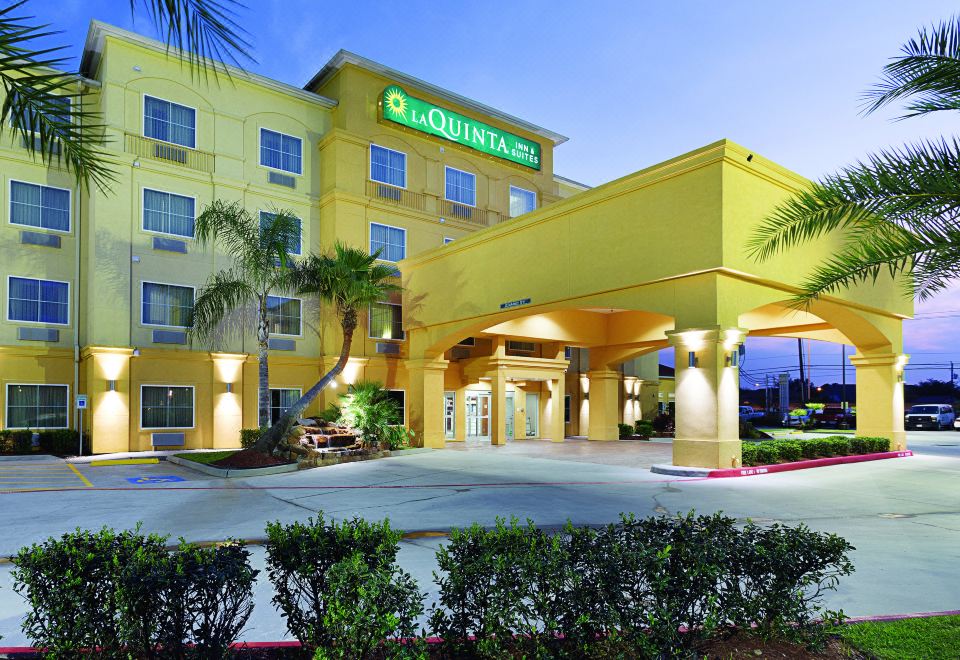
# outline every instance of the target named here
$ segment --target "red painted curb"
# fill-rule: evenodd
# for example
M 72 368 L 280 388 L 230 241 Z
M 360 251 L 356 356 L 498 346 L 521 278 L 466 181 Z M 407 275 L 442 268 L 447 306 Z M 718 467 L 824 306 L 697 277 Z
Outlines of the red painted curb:
M 913 451 L 906 451 L 886 452 L 816 459 L 780 464 L 739 468 L 731 468 L 711 470 L 706 476 L 710 478 L 724 478 L 754 476 L 758 475 L 792 471 L 820 467 L 880 460 L 913 456 Z

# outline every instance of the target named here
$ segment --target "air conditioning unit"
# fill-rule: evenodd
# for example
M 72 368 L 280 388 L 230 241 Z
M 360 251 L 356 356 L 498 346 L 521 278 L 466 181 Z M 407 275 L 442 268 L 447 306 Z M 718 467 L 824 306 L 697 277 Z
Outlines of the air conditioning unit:
M 399 356 L 401 347 L 399 343 L 387 342 L 376 342 L 376 351 L 378 354 Z

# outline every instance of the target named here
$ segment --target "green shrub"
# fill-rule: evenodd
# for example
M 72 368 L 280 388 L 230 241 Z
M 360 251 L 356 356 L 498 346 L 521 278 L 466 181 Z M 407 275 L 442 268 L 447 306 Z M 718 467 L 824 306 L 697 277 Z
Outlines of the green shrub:
M 326 409 L 320 412 L 317 416 L 318 419 L 333 424 L 337 422 L 341 415 L 340 409 L 336 404 L 331 402 Z
M 631 438 L 634 432 L 634 427 L 628 424 L 619 423 L 618 425 L 619 439 Z
M 775 442 L 762 442 L 757 444 L 755 458 L 757 465 L 767 465 L 777 463 L 779 457 L 779 453 Z
M 831 451 L 834 456 L 846 456 L 850 454 L 850 438 L 845 436 L 831 436 L 824 439 L 830 445 Z
M 758 444 L 745 442 L 742 445 L 742 457 L 741 462 L 743 466 L 754 466 L 759 465 L 757 458 L 757 450 Z
M 639 436 L 643 439 L 650 439 L 655 433 L 655 429 L 652 422 L 649 420 L 639 420 L 635 422 L 634 429 L 635 435 Z
M 240 441 L 241 447 L 245 449 L 252 448 L 266 429 L 266 427 L 262 427 L 257 429 L 240 429 Z
M 801 443 L 797 441 L 776 441 L 776 446 L 777 452 L 780 460 L 787 462 L 794 462 L 802 460 L 802 450 Z
M 346 606 L 339 600 L 345 587 L 343 580 L 357 580 L 356 575 L 349 577 L 350 567 L 343 567 L 331 572 L 334 565 L 346 560 L 353 562 L 355 556 L 363 559 L 375 585 L 396 584 L 400 594 L 409 583 L 408 576 L 397 568 L 396 561 L 401 533 L 390 528 L 389 522 L 371 523 L 358 519 L 327 523 L 320 513 L 316 519 L 284 525 L 277 522 L 267 524 L 267 572 L 275 590 L 273 602 L 283 614 L 289 631 L 308 650 L 344 648 L 347 641 L 344 636 L 361 634 L 358 630 L 348 631 L 342 627 L 342 617 L 351 615 L 336 609 Z M 405 636 L 411 633 L 402 626 L 417 616 L 412 610 L 390 612 L 390 616 L 395 626 L 394 635 Z M 413 608 L 416 604 L 410 599 L 403 599 L 389 601 Z M 380 626 L 382 621 L 370 624 Z
M 802 440 L 800 441 L 802 459 L 812 459 L 817 458 L 819 446 L 814 440 Z
M 850 440 L 851 452 L 857 454 L 878 453 L 890 451 L 890 443 L 889 439 L 877 437 L 856 437 Z
M 827 438 L 817 438 L 804 441 L 811 444 L 812 450 L 817 457 L 821 457 L 828 458 L 833 456 L 833 445 Z
M 11 449 L 14 454 L 29 454 L 33 452 L 33 432 L 29 430 L 16 430 L 11 432 L 10 436 L 11 442 Z
M 415 435 L 415 431 L 402 426 L 390 426 L 384 429 L 383 439 L 383 443 L 386 449 L 393 450 L 400 450 L 411 445 Z
M 70 429 L 60 429 L 58 430 L 41 431 L 39 434 L 39 443 L 40 449 L 44 452 L 62 456 L 71 455 L 76 455 L 79 449 L 80 435 L 78 431 Z M 91 443 L 89 435 L 85 434 L 83 440 L 83 455 L 90 455 Z

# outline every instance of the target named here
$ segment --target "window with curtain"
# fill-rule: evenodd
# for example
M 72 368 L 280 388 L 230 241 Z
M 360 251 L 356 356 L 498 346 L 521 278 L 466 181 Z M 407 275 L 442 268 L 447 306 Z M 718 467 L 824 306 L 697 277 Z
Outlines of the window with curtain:
M 196 148 L 196 110 L 168 101 L 148 96 L 144 96 L 144 133 L 145 137 L 172 143 L 191 148 Z
M 10 277 L 8 295 L 8 320 L 15 321 L 68 325 L 69 321 L 69 283 L 29 278 Z
M 404 229 L 375 223 L 370 223 L 370 253 L 374 254 L 380 249 L 379 259 L 391 262 L 396 262 L 405 258 L 405 245 L 406 233 Z
M 297 174 L 302 174 L 302 143 L 301 139 L 266 129 L 261 128 L 260 135 L 260 165 Z
M 536 193 L 532 191 L 510 185 L 509 189 L 510 199 L 510 217 L 516 217 L 534 210 L 536 207 Z
M 14 224 L 66 232 L 70 231 L 71 202 L 69 190 L 11 180 L 10 187 L 10 222 Z
M 299 299 L 274 296 L 267 296 L 267 316 L 269 324 L 269 330 L 271 334 L 297 336 L 301 334 L 301 303 Z
M 270 418 L 269 423 L 271 426 L 277 423 L 281 415 L 289 409 L 301 396 L 301 389 L 274 388 L 270 388 Z
M 384 302 L 372 303 L 369 310 L 369 337 L 380 339 L 404 339 L 404 334 L 402 324 L 402 307 L 398 304 Z
M 390 185 L 405 188 L 406 184 L 406 153 L 371 144 L 370 149 L 370 176 L 371 180 Z
M 44 114 L 52 118 L 57 121 L 67 124 L 72 124 L 71 109 L 71 98 L 67 96 L 47 95 L 46 99 L 49 105 Z M 36 123 L 35 118 L 21 113 L 21 125 L 28 129 Z M 11 125 L 14 125 L 15 117 L 11 113 L 10 118 Z
M 151 386 L 143 385 L 141 389 L 141 429 L 169 429 L 192 428 L 194 424 L 194 388 L 190 386 Z
M 144 188 L 143 209 L 143 230 L 185 237 L 193 238 L 194 234 L 195 210 L 195 202 L 194 198 Z
M 146 325 L 152 325 L 178 327 L 188 327 L 194 303 L 194 290 L 190 287 L 148 282 L 143 282 L 142 291 L 142 317 L 141 322 Z
M 68 385 L 32 384 L 8 384 L 6 402 L 6 427 L 12 429 L 59 429 L 68 428 L 69 409 L 68 404 Z
M 476 206 L 476 178 L 474 174 L 456 169 L 449 166 L 445 168 L 446 191 L 445 195 L 446 199 L 454 202 L 471 206 Z
M 300 255 L 302 243 L 302 224 L 299 218 L 295 220 L 298 228 L 295 234 L 290 236 L 287 243 L 287 252 L 292 255 Z M 260 211 L 260 223 L 261 233 L 266 228 L 270 227 L 276 218 L 276 214 L 264 211 Z

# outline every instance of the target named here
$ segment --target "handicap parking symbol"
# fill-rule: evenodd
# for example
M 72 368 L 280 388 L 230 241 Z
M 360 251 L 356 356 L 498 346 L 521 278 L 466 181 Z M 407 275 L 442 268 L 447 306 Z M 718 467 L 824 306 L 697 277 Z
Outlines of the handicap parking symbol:
M 154 476 L 145 476 L 131 477 L 127 478 L 127 481 L 135 485 L 149 485 L 167 483 L 182 482 L 186 480 L 182 477 L 173 475 L 158 475 Z

